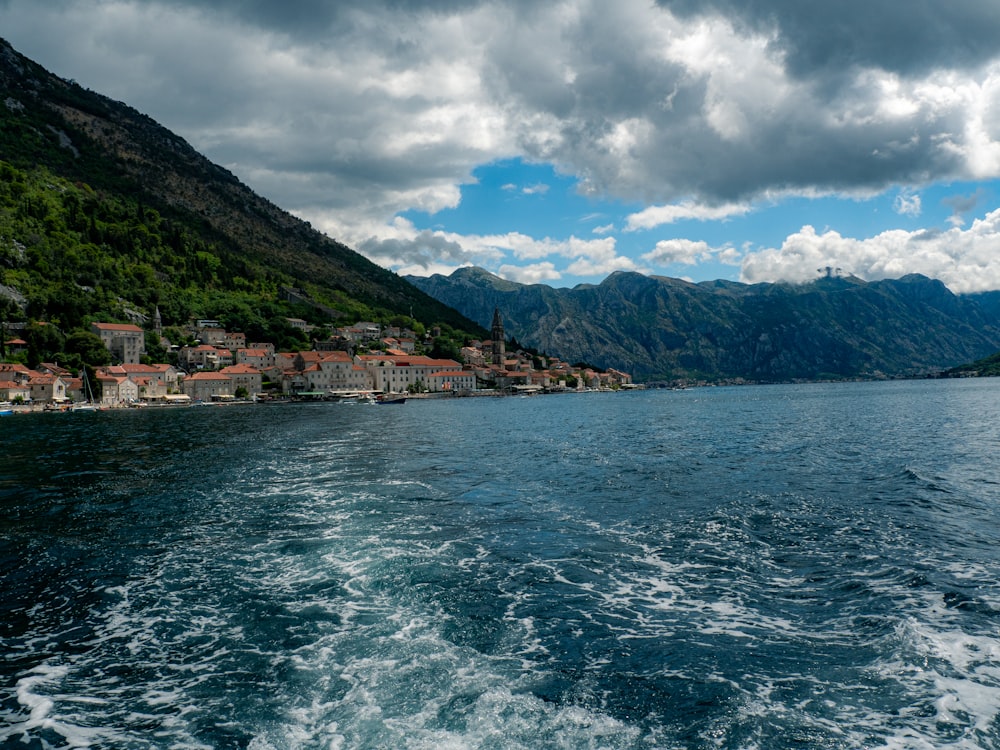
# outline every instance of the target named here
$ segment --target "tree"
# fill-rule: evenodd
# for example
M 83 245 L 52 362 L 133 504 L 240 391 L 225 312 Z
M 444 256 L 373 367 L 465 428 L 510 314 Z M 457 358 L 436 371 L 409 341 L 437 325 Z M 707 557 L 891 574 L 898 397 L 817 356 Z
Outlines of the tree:
M 65 343 L 64 350 L 66 355 L 77 358 L 80 364 L 95 366 L 107 365 L 111 363 L 111 355 L 99 336 L 89 331 L 79 330 L 70 334 Z
M 27 344 L 27 362 L 29 367 L 36 368 L 41 362 L 57 360 L 57 355 L 63 352 L 65 339 L 62 333 L 55 326 L 45 323 L 38 322 L 32 324 L 25 330 L 24 337 Z
M 461 356 L 459 346 L 452 340 L 443 336 L 440 336 L 434 339 L 430 355 L 434 359 L 449 359 L 459 361 Z

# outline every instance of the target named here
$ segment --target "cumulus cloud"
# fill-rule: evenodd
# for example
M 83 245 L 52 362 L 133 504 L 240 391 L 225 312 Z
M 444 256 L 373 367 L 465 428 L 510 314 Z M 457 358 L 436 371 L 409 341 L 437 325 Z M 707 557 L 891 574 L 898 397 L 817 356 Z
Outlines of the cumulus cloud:
M 741 254 L 731 246 L 713 247 L 703 241 L 693 241 L 688 239 L 676 238 L 657 242 L 653 250 L 643 255 L 643 260 L 654 265 L 663 266 L 674 264 L 694 265 L 715 259 L 723 263 L 731 265 L 738 262 Z
M 941 280 L 955 293 L 967 293 L 1000 288 L 1000 210 L 996 210 L 977 220 L 966 230 L 955 227 L 945 231 L 934 232 L 925 230 L 910 232 L 899 230 L 888 231 L 871 238 L 859 239 L 844 237 L 832 230 L 819 234 L 812 226 L 806 226 L 786 239 L 780 248 L 771 248 L 747 254 L 742 261 L 741 278 L 748 283 L 775 281 L 803 282 L 816 278 L 818 269 L 827 267 L 838 268 L 866 280 L 896 278 L 911 273 L 919 273 Z
M 692 201 L 683 201 L 677 204 L 658 206 L 651 206 L 628 216 L 626 220 L 626 231 L 635 231 L 643 229 L 650 229 L 684 220 L 696 220 L 700 221 L 721 220 L 736 216 L 741 216 L 749 213 L 751 209 L 750 205 L 743 203 L 736 204 L 732 203 L 715 206 L 709 205 L 700 205 Z
M 579 269 L 623 268 L 629 262 L 613 249 L 575 239 L 539 240 L 512 233 L 497 237 L 401 236 L 391 227 L 395 216 L 410 209 L 433 213 L 457 206 L 476 166 L 516 158 L 548 164 L 577 179 L 583 194 L 651 206 L 628 216 L 626 231 L 647 230 L 684 220 L 717 221 L 746 214 L 753 205 L 774 195 L 869 195 L 904 185 L 895 210 L 913 217 L 922 209 L 917 188 L 934 181 L 1000 177 L 1000 17 L 994 0 L 910 0 L 902 11 L 897 0 L 843 0 L 834 4 L 769 0 L 647 0 L 536 2 L 525 0 L 390 0 L 276 3 L 233 0 L 6 1 L 0 4 L 0 27 L 15 46 L 54 70 L 147 112 L 277 203 L 394 267 L 508 260 L 533 263 L 552 256 Z M 784 248 L 746 258 L 744 274 L 759 274 L 770 262 L 784 267 Z M 908 257 L 921 268 L 933 266 L 923 254 Z M 956 207 L 952 222 L 961 224 L 965 213 Z M 668 245 L 662 257 L 686 252 Z M 520 188 L 537 195 L 544 185 Z
M 893 207 L 897 214 L 916 217 L 920 215 L 922 210 L 921 198 L 919 194 L 903 191 L 896 196 Z
M 524 266 L 502 265 L 497 271 L 497 275 L 510 281 L 525 284 L 535 284 L 559 280 L 562 276 L 560 272 L 556 270 L 554 264 L 550 262 L 543 262 Z

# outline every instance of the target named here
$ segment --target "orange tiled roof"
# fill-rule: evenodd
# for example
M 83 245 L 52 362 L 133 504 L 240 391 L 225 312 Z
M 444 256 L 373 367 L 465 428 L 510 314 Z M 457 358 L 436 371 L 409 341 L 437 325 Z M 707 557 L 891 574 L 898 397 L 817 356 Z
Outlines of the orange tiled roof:
M 130 324 L 100 323 L 93 323 L 92 325 L 99 330 L 108 331 L 142 333 L 143 331 L 140 327 Z

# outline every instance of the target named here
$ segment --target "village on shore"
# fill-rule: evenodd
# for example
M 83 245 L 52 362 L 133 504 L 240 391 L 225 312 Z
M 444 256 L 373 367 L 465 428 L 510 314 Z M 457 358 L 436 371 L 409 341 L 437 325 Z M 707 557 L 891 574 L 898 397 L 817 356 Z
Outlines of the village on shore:
M 461 349 L 461 362 L 416 354 L 416 335 L 410 330 L 363 322 L 337 329 L 328 341 L 316 341 L 311 351 L 277 351 L 271 342 L 248 342 L 244 333 L 226 331 L 214 320 L 192 320 L 187 331 L 199 344 L 176 348 L 177 364 L 144 363 L 146 331 L 134 324 L 93 323 L 90 330 L 101 338 L 115 364 L 96 368 L 97 387 L 90 383 L 83 369 L 78 376 L 54 363 L 42 363 L 33 369 L 19 363 L 0 363 L 0 413 L 87 408 L 123 408 L 255 401 L 314 400 L 382 400 L 398 402 L 407 397 L 433 397 L 526 394 L 636 388 L 628 374 L 612 369 L 602 373 L 588 367 L 573 367 L 559 359 L 507 351 L 499 310 L 494 313 L 490 340 L 473 341 Z M 16 339 L 5 342 L 8 352 L 16 353 L 23 341 Z M 154 318 L 154 333 L 162 335 L 157 314 Z M 289 319 L 291 325 L 306 326 L 305 320 Z

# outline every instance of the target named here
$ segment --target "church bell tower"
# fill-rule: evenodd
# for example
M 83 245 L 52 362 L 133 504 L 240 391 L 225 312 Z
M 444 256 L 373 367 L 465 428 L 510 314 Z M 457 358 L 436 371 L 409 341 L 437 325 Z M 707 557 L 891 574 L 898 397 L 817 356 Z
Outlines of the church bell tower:
M 504 328 L 498 308 L 495 308 L 492 321 L 491 332 L 493 363 L 502 367 L 505 360 L 505 341 Z

